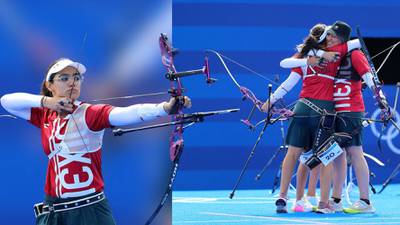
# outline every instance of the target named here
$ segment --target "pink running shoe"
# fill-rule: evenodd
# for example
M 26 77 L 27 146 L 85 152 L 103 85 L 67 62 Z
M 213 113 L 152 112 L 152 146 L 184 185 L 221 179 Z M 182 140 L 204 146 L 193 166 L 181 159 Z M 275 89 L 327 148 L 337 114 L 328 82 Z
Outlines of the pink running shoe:
M 305 201 L 302 199 L 303 200 L 299 200 L 295 202 L 292 208 L 292 211 L 297 212 L 311 212 L 313 208 L 311 204 L 307 201 Z

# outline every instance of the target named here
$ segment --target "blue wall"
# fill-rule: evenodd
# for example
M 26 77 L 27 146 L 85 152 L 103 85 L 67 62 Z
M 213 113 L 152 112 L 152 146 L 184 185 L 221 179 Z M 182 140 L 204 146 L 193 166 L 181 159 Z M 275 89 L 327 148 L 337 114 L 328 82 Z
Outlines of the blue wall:
M 92 99 L 167 90 L 169 83 L 164 77 L 164 73 L 159 54 L 158 37 L 161 32 L 167 32 L 171 37 L 172 11 L 172 1 L 159 0 L 106 2 L 74 0 L 70 1 L 0 1 L 0 56 L 1 74 L 0 95 L 17 91 L 21 92 L 38 93 L 47 67 L 53 60 L 62 57 L 69 57 L 82 62 L 87 66 L 87 72 L 83 86 L 81 100 L 87 101 Z M 144 224 L 144 220 L 150 216 L 164 192 L 169 174 L 168 136 L 170 129 L 157 130 L 137 133 L 115 138 L 108 130 L 105 135 L 103 151 L 103 167 L 105 183 L 105 191 L 118 224 Z M 40 131 L 25 121 L 1 118 L 0 124 L 1 136 L 0 181 L 0 198 L 2 202 L 0 209 L 0 224 L 34 224 L 33 204 L 43 200 L 45 175 L 47 159 L 42 150 L 40 140 Z M 167 100 L 169 96 L 160 96 L 156 98 L 136 99 L 107 102 L 114 105 L 121 106 L 142 102 L 158 102 Z M 154 224 L 171 224 L 171 208 L 168 203 Z M 1 114 L 6 112 L 2 109 Z
M 148 1 L 132 1 L 103 3 L 73 0 L 61 2 L 45 1 L 0 1 L 0 62 L 2 70 L 0 95 L 18 91 L 37 93 L 48 64 L 55 59 L 65 56 L 82 61 L 88 68 L 81 100 L 165 90 L 169 86 L 163 78 L 164 70 L 160 63 L 157 41 L 160 32 L 173 33 L 174 44 L 181 50 L 176 62 L 178 70 L 192 69 L 202 66 L 205 49 L 211 48 L 220 51 L 272 79 L 278 74 L 282 82 L 289 72 L 278 67 L 282 58 L 292 55 L 294 47 L 307 35 L 309 27 L 318 22 L 332 23 L 337 19 L 346 20 L 351 26 L 360 25 L 366 37 L 400 37 L 400 29 L 398 25 L 400 4 L 396 1 L 316 1 L 218 0 L 210 1 L 200 0 Z M 251 107 L 249 102 L 240 100 L 240 94 L 218 63 L 214 56 L 210 56 L 212 74 L 220 81 L 209 88 L 204 83 L 204 77 L 192 77 L 184 80 L 184 84 L 193 100 L 194 107 L 189 111 L 201 111 L 240 107 L 240 113 L 207 119 L 205 123 L 187 129 L 185 136 L 186 146 L 175 186 L 177 190 L 231 188 L 259 132 L 249 132 L 238 120 L 246 116 Z M 119 138 L 112 137 L 110 131 L 105 134 L 103 163 L 107 194 L 118 224 L 137 224 L 147 218 L 158 203 L 169 175 L 169 160 L 167 147 L 169 128 L 142 132 Z M 1 179 L 0 194 L 3 203 L 0 209 L 1 224 L 33 224 L 32 204 L 42 200 L 47 159 L 42 152 L 38 130 L 25 121 L 2 118 L 0 123 L 2 156 L 0 160 Z M 265 188 L 271 186 L 272 180 L 282 156 L 278 157 L 262 181 L 257 183 L 252 180 L 254 176 L 280 144 L 279 124 L 268 128 L 241 188 Z M 395 152 L 399 145 L 398 133 L 390 127 L 385 131 L 390 133 L 383 142 L 384 153 L 377 152 L 376 139 L 370 128 L 365 131 L 366 150 L 386 162 L 391 159 L 387 167 L 381 169 L 370 163 L 372 169 L 378 176 L 377 182 L 381 182 L 399 161 Z M 266 99 L 266 81 L 230 63 L 229 67 L 242 84 L 252 89 L 261 98 Z M 156 102 L 167 100 L 165 95 L 156 98 L 109 102 L 114 105 L 125 105 L 140 102 Z M 163 210 L 156 224 L 171 224 L 170 205 Z M 368 92 L 365 97 L 369 114 L 373 114 L 375 108 Z M 286 98 L 286 102 L 293 102 L 297 97 L 300 85 Z M 394 87 L 385 87 L 385 91 L 393 103 Z M 262 115 L 258 113 L 255 119 L 262 119 Z
M 290 72 L 279 67 L 280 60 L 293 55 L 295 46 L 300 43 L 313 25 L 319 22 L 331 24 L 337 20 L 347 21 L 352 27 L 360 25 L 364 37 L 400 37 L 400 28 L 397 24 L 400 19 L 400 2 L 396 1 L 291 1 L 255 0 L 251 1 L 239 0 L 174 0 L 173 5 L 173 25 L 174 43 L 181 51 L 177 64 L 181 70 L 200 66 L 206 49 L 214 49 L 250 67 L 273 81 L 278 73 L 281 83 Z M 240 107 L 241 113 L 212 119 L 201 126 L 194 127 L 186 133 L 186 149 L 182 161 L 182 170 L 177 180 L 176 190 L 207 189 L 231 189 L 244 164 L 261 128 L 252 133 L 238 121 L 245 117 L 252 107 L 249 101 L 242 102 L 238 91 L 214 56 L 210 56 L 211 74 L 220 80 L 217 84 L 207 88 L 198 84 L 199 80 L 193 79 L 186 82 L 196 109 L 214 109 Z M 268 127 L 245 176 L 240 188 L 270 188 L 279 164 L 283 158 L 283 153 L 276 159 L 261 181 L 254 181 L 254 177 L 281 144 L 280 125 L 278 123 Z M 371 131 L 376 126 L 379 131 L 381 126 L 375 124 L 365 129 L 364 142 L 365 151 L 376 156 L 388 165 L 382 168 L 370 161 L 370 168 L 377 176 L 372 183 L 381 183 L 399 162 L 400 144 L 397 131 L 391 126 L 384 132 L 383 153 L 379 152 L 377 146 L 377 135 Z M 229 67 L 240 83 L 250 88 L 264 101 L 267 97 L 267 81 L 231 63 Z M 372 115 L 376 108 L 370 92 L 366 90 L 364 95 L 368 116 Z M 297 99 L 302 84 L 298 84 L 285 99 L 288 104 Z M 391 104 L 394 103 L 395 87 L 387 85 L 384 89 Z M 263 115 L 258 113 L 256 118 L 261 119 Z M 391 58 L 391 63 L 399 59 Z M 286 131 L 287 122 L 284 126 Z

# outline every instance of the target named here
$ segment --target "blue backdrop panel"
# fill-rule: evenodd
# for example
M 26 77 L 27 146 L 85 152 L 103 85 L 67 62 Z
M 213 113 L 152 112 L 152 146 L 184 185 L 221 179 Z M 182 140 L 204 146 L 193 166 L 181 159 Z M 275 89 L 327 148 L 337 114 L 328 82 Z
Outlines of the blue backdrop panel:
M 397 23 L 400 19 L 400 3 L 396 1 L 291 1 L 256 0 L 252 1 L 238 0 L 174 0 L 173 5 L 173 29 L 175 46 L 181 50 L 176 62 L 181 70 L 202 66 L 205 49 L 215 49 L 266 76 L 270 81 L 261 78 L 232 63 L 228 63 L 228 66 L 241 84 L 250 88 L 264 101 L 267 97 L 267 85 L 273 82 L 273 88 L 276 88 L 275 82 L 282 83 L 290 72 L 279 67 L 279 61 L 294 54 L 295 46 L 300 43 L 313 25 L 320 22 L 330 24 L 338 20 L 344 20 L 353 27 L 360 25 L 364 37 L 400 37 L 400 29 Z M 189 128 L 186 133 L 186 148 L 181 161 L 182 165 L 176 186 L 177 190 L 204 189 L 231 189 L 256 139 L 261 127 L 254 132 L 250 131 L 238 121 L 246 117 L 251 108 L 250 101 L 241 102 L 241 94 L 231 81 L 215 56 L 209 54 L 212 76 L 220 80 L 210 87 L 198 84 L 200 78 L 190 78 L 186 83 L 188 95 L 192 97 L 195 110 L 240 107 L 241 112 L 224 117 L 214 118 L 200 126 Z M 381 131 L 380 124 L 373 124 L 364 131 L 364 150 L 380 159 L 388 165 L 381 167 L 369 160 L 370 168 L 377 176 L 372 183 L 381 183 L 399 162 L 400 142 L 397 132 L 391 124 L 383 131 L 382 142 L 383 153 L 378 150 L 377 141 Z M 255 182 L 254 177 L 282 143 L 280 123 L 268 127 L 256 151 L 255 156 L 249 165 L 249 169 L 239 188 L 270 188 L 279 165 L 283 158 L 283 153 L 279 154 L 260 182 Z M 368 116 L 378 116 L 370 90 L 364 90 L 364 98 Z M 301 86 L 300 82 L 285 98 L 286 104 L 297 100 Z M 395 87 L 387 85 L 383 88 L 392 106 L 395 95 Z M 257 112 L 254 120 L 260 120 L 265 116 Z M 282 127 L 287 130 L 287 121 Z
M 62 57 L 68 57 L 82 62 L 87 68 L 81 99 L 85 101 L 101 98 L 166 90 L 170 84 L 164 77 L 165 70 L 161 63 L 158 42 L 159 33 L 164 32 L 172 36 L 172 1 L 158 0 L 138 1 L 98 2 L 72 0 L 68 1 L 0 1 L 0 60 L 2 81 L 0 85 L 0 95 L 13 92 L 21 92 L 38 93 L 47 67 L 53 60 Z M 155 209 L 166 187 L 170 170 L 168 143 L 169 128 L 131 134 L 118 138 L 113 137 L 110 131 L 105 132 L 103 150 L 103 174 L 105 182 L 105 191 L 113 211 L 117 224 L 143 224 Z M 2 156 L 0 160 L 1 179 L 0 196 L 2 203 L 0 207 L 0 224 L 34 224 L 33 204 L 43 200 L 45 175 L 47 159 L 42 150 L 39 130 L 25 121 L 1 118 L 0 126 Z M 136 99 L 121 101 L 104 102 L 118 106 L 146 102 L 159 102 L 167 100 L 169 96 L 161 96 L 156 98 Z M 169 201 L 154 223 L 162 225 L 171 224 L 171 209 Z M 6 113 L 2 108 L 1 114 Z

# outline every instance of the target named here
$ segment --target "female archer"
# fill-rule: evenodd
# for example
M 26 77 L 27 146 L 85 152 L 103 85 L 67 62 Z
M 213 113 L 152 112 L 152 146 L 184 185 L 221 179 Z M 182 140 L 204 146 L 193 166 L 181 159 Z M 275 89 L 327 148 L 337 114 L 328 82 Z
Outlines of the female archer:
M 127 125 L 144 121 L 152 120 L 170 114 L 177 113 L 178 101 L 174 98 L 158 104 L 139 104 L 126 107 L 116 107 L 105 104 L 89 104 L 78 101 L 81 91 L 81 87 L 86 69 L 84 65 L 66 58 L 60 58 L 50 65 L 43 82 L 40 95 L 24 93 L 16 93 L 4 95 L 1 99 L 1 104 L 9 113 L 26 120 L 41 130 L 42 143 L 44 152 L 49 157 L 45 186 L 45 197 L 44 202 L 35 205 L 36 225 L 48 224 L 87 225 L 91 224 L 104 225 L 111 225 L 115 224 L 110 208 L 103 192 L 104 184 L 101 168 L 101 153 L 104 130 L 113 126 Z M 189 98 L 184 97 L 184 107 L 190 107 L 191 103 Z
M 332 197 L 328 205 L 326 200 L 321 202 L 319 211 L 323 213 L 332 213 L 342 211 L 349 213 L 374 213 L 375 210 L 370 201 L 369 196 L 369 170 L 368 165 L 363 154 L 362 141 L 362 124 L 364 116 L 365 108 L 362 95 L 362 80 L 372 90 L 381 110 L 381 116 L 384 120 L 392 116 L 387 112 L 388 104 L 384 95 L 377 87 L 372 74 L 371 69 L 365 56 L 360 50 L 356 49 L 349 52 L 342 61 L 338 72 L 335 78 L 334 93 L 333 95 L 337 114 L 340 119 L 336 121 L 335 132 L 345 132 L 351 135 L 351 140 L 341 144 L 341 147 L 346 150 L 345 153 L 348 154 L 355 171 L 360 195 L 360 200 L 356 201 L 352 206 L 343 209 L 341 200 L 342 190 L 346 172 L 346 163 L 344 157 L 339 157 L 340 163 L 334 163 L 334 177 Z M 327 196 L 330 186 L 321 187 L 321 195 Z M 292 65 L 286 67 L 291 67 L 295 66 L 297 61 L 297 65 L 302 64 L 297 59 L 290 59 Z M 340 36 L 344 41 L 348 40 L 350 36 L 346 34 Z M 336 35 L 341 32 L 330 29 L 331 35 Z M 333 27 L 340 23 L 340 20 L 331 26 Z M 301 164 L 298 168 L 305 168 Z
M 350 34 L 351 28 L 346 24 L 342 22 L 327 30 L 323 24 L 318 24 L 311 29 L 309 35 L 303 44 L 299 46 L 299 51 L 293 59 L 301 59 L 302 64 L 293 69 L 289 76 L 278 88 L 271 97 L 271 102 L 268 101 L 262 106 L 265 111 L 291 90 L 298 81 L 302 78 L 303 82 L 299 100 L 294 109 L 294 117 L 291 119 L 286 139 L 289 146 L 287 153 L 283 162 L 280 189 L 280 195 L 275 204 L 277 213 L 287 213 L 287 193 L 293 171 L 301 153 L 312 148 L 318 143 L 317 132 L 320 127 L 320 122 L 325 113 L 334 111 L 333 92 L 334 94 L 334 80 L 340 63 L 340 59 L 345 56 L 349 50 L 360 47 L 358 40 L 355 40 L 345 43 L 339 35 L 345 36 Z M 323 51 L 316 51 L 317 46 L 324 46 L 326 51 L 330 51 L 330 53 L 323 55 Z M 324 66 L 321 66 L 321 56 L 328 60 Z M 290 59 L 286 61 L 281 62 L 281 64 L 291 63 Z M 329 30 L 337 32 L 330 34 Z M 335 124 L 330 124 L 331 128 Z M 303 197 L 296 196 L 298 199 Z M 312 56 L 307 58 L 308 55 Z

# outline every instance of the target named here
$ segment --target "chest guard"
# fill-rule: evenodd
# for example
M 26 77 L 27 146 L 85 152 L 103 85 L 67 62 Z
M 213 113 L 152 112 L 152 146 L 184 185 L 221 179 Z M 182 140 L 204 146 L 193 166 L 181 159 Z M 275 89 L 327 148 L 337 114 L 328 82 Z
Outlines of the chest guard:
M 71 114 L 66 126 L 66 130 L 61 142 L 54 144 L 55 149 L 48 156 L 50 160 L 54 155 L 59 154 L 67 154 L 82 153 L 95 152 L 99 150 L 102 146 L 102 141 L 104 133 L 104 129 L 100 131 L 94 131 L 90 130 L 86 122 L 85 118 L 87 109 L 89 106 L 89 104 L 82 104 Z
M 351 51 L 346 54 L 346 55 L 342 60 L 338 71 L 336 77 L 338 79 L 344 79 L 348 80 L 359 81 L 362 79 L 360 75 L 357 72 L 352 65 L 351 56 L 352 51 Z

